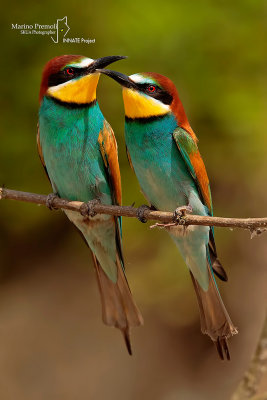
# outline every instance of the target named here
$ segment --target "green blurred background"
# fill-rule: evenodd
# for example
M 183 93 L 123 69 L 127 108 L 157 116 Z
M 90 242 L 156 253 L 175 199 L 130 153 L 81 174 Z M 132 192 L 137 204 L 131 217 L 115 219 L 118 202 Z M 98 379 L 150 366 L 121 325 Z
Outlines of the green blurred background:
M 79 236 L 62 212 L 50 212 L 47 208 L 5 200 L 0 203 L 0 242 L 1 260 L 0 301 L 0 400 L 79 399 L 152 399 L 157 400 L 228 399 L 240 380 L 254 351 L 263 321 L 266 302 L 266 234 L 250 241 L 249 232 L 216 228 L 218 253 L 230 277 L 228 284 L 220 284 L 223 298 L 240 333 L 230 341 L 232 363 L 220 363 L 211 341 L 200 333 L 198 310 L 188 272 L 169 235 L 130 219 L 123 219 L 123 235 L 127 272 L 132 290 L 145 318 L 145 326 L 132 331 L 134 354 L 132 358 L 128 356 L 119 333 L 102 325 L 100 306 L 91 257 Z M 1 8 L 1 111 L 0 183 L 9 188 L 39 193 L 51 193 L 50 187 L 37 155 L 35 138 L 38 115 L 38 93 L 43 65 L 52 57 L 63 54 L 81 54 L 94 58 L 118 54 L 127 55 L 129 59 L 116 64 L 116 69 L 127 74 L 144 71 L 158 72 L 171 78 L 176 84 L 192 127 L 200 140 L 199 146 L 210 177 L 215 215 L 245 217 L 266 216 L 266 148 L 267 144 L 264 96 L 265 83 L 264 44 L 265 29 L 264 2 L 252 0 L 202 1 L 120 1 L 39 2 L 35 1 L 5 3 Z M 102 76 L 98 91 L 99 103 L 106 118 L 112 126 L 118 140 L 123 189 L 123 205 L 144 203 L 137 181 L 127 162 L 123 134 L 124 119 L 121 92 L 118 84 Z M 11 24 L 51 24 L 68 15 L 69 37 L 96 38 L 96 43 L 90 45 L 53 43 L 49 36 L 21 35 L 11 28 Z

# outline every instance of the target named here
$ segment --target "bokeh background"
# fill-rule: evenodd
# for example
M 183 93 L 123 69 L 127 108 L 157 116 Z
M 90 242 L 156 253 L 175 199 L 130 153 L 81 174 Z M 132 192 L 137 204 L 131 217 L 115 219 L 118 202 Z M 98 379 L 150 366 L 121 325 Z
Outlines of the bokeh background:
M 5 200 L 0 203 L 0 396 L 1 400 L 78 399 L 154 400 L 229 399 L 247 367 L 257 344 L 266 309 L 266 234 L 251 240 L 248 232 L 239 230 L 215 229 L 219 255 L 229 275 L 229 283 L 220 285 L 223 298 L 240 333 L 230 340 L 232 362 L 221 363 L 209 338 L 200 333 L 197 304 L 188 272 L 174 245 L 167 234 L 130 219 L 123 219 L 124 248 L 128 278 L 136 300 L 144 315 L 145 326 L 132 331 L 134 355 L 131 359 L 127 354 L 120 333 L 102 324 L 99 298 L 90 253 L 62 212 L 50 212 L 47 208 Z M 93 58 L 116 54 L 128 55 L 129 59 L 116 64 L 117 69 L 128 74 L 144 71 L 159 72 L 171 78 L 177 86 L 192 126 L 200 140 L 199 146 L 209 174 L 213 196 L 215 215 L 234 217 L 266 216 L 267 202 L 266 182 L 267 160 L 266 114 L 264 110 L 264 39 L 265 31 L 264 2 L 255 0 L 221 1 L 203 0 L 179 1 L 87 1 L 28 1 L 6 2 L 1 8 L 1 112 L 0 183 L 14 189 L 48 194 L 51 190 L 37 155 L 35 138 L 38 115 L 38 96 L 42 67 L 50 58 L 62 54 L 82 54 Z M 123 205 L 144 203 L 137 181 L 127 162 L 123 134 L 123 107 L 120 86 L 103 76 L 99 85 L 98 96 L 103 113 L 114 129 L 118 142 L 123 188 Z M 67 15 L 70 28 L 68 37 L 96 38 L 95 44 L 88 45 L 53 43 L 50 37 L 22 35 L 11 29 L 11 23 L 26 24 L 52 24 Z M 261 390 L 267 389 L 263 379 Z

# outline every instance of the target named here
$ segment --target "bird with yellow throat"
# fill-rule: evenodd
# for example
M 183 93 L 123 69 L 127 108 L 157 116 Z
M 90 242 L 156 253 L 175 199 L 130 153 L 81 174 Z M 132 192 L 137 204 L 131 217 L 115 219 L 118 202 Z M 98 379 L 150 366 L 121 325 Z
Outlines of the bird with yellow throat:
M 99 71 L 109 76 L 122 85 L 125 111 L 125 136 L 128 158 L 136 174 L 143 192 L 153 209 L 169 211 L 175 210 L 178 217 L 185 212 L 192 212 L 198 215 L 207 216 L 213 214 L 212 203 L 209 181 L 205 166 L 198 148 L 198 140 L 189 123 L 175 85 L 170 79 L 157 73 L 140 73 L 128 76 L 116 71 L 106 70 Z M 208 335 L 215 342 L 220 358 L 230 359 L 227 339 L 237 332 L 222 301 L 215 278 L 214 273 L 223 280 L 227 280 L 227 276 L 217 256 L 213 228 L 206 226 L 180 226 L 175 223 L 165 226 L 177 246 L 190 272 L 199 305 L 202 332 Z
M 108 205 L 121 205 L 121 183 L 116 140 L 112 129 L 103 116 L 96 98 L 96 91 L 100 74 L 97 70 L 126 57 L 118 56 L 109 56 L 94 60 L 83 56 L 75 55 L 64 55 L 50 60 L 44 68 L 40 90 L 40 104 L 37 140 L 39 154 L 53 189 L 53 193 L 57 196 L 71 200 L 77 200 L 88 203 L 82 214 L 65 210 L 65 214 L 81 233 L 92 252 L 98 284 L 101 296 L 103 320 L 105 324 L 119 328 L 123 333 L 129 353 L 131 354 L 131 347 L 129 333 L 131 327 L 141 325 L 143 320 L 141 315 L 134 301 L 126 278 L 122 251 L 121 228 L 121 218 L 107 215 L 99 215 L 93 216 L 91 202 L 98 201 Z

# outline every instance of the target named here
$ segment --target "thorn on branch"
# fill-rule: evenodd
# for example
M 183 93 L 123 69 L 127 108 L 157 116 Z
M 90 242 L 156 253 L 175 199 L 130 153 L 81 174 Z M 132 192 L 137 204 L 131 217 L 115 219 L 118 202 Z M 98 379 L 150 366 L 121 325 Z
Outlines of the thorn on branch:
M 174 221 L 176 222 L 168 223 L 157 223 L 153 225 L 150 226 L 150 229 L 158 228 L 161 229 L 168 228 L 176 226 L 183 226 L 185 230 L 187 226 L 187 222 L 185 218 L 183 218 L 187 215 L 182 215 L 184 216 L 176 217 L 178 218 Z
M 250 231 L 251 236 L 249 237 L 252 239 L 262 234 L 267 231 L 267 229 L 266 228 L 262 228 L 258 227 L 259 228 L 251 228 Z
M 177 222 L 173 222 L 175 223 L 166 223 L 168 224 L 161 223 L 157 223 L 153 225 L 150 226 L 150 230 L 151 229 L 157 228 L 162 229 L 174 226 L 178 226 L 180 224 Z

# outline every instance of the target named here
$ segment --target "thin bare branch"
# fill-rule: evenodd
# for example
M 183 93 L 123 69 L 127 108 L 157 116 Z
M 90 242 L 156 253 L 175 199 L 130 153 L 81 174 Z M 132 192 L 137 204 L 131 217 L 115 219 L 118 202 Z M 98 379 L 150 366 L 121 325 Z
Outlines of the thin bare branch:
M 252 233 L 252 237 L 258 235 L 267 230 L 267 217 L 263 218 L 234 218 L 214 217 L 187 214 L 175 222 L 181 225 L 198 225 L 211 226 L 248 229 Z M 48 196 L 44 195 L 19 191 L 7 189 L 8 188 L 0 188 L 0 199 L 7 199 L 43 205 L 46 205 Z M 138 209 L 131 206 L 106 205 L 97 203 L 93 207 L 93 211 L 98 214 L 104 214 L 127 217 L 138 218 Z M 174 222 L 173 212 L 157 211 L 147 209 L 144 212 L 144 218 L 147 220 L 153 220 L 165 224 L 169 224 Z M 53 201 L 53 207 L 80 212 L 80 207 L 85 203 L 78 201 L 69 201 L 65 199 L 55 198 Z

